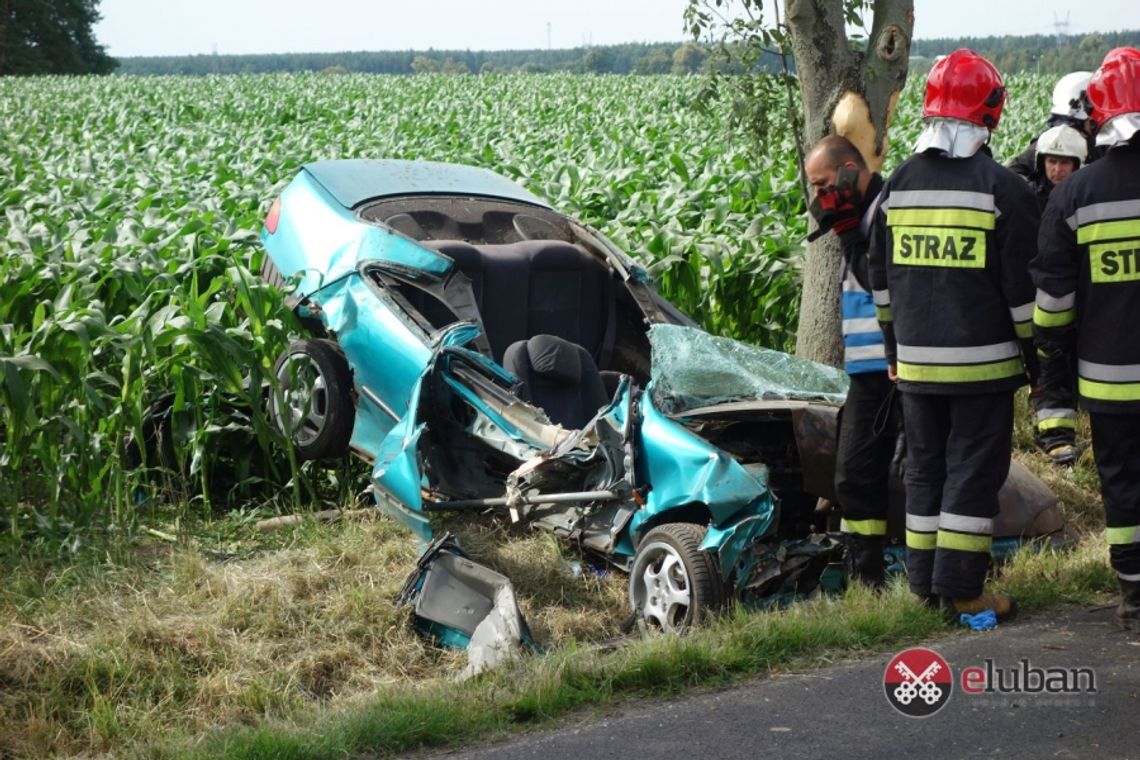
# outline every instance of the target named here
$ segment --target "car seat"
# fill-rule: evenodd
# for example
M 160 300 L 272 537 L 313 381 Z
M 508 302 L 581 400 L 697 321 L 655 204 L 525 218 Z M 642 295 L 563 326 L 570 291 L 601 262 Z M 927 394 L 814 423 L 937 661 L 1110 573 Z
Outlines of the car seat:
M 608 401 L 601 375 L 590 353 L 580 346 L 558 337 L 541 333 L 527 340 L 516 341 L 508 347 L 504 355 L 503 366 L 521 381 L 518 394 L 521 398 L 543 409 L 551 421 L 570 429 L 582 429 Z

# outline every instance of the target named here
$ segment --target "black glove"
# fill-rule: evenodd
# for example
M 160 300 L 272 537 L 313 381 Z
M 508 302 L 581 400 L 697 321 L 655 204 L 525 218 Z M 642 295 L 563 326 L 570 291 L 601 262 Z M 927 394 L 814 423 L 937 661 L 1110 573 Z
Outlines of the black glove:
M 858 207 L 859 193 L 857 187 L 858 171 L 842 166 L 838 171 L 838 183 L 817 193 L 808 210 L 818 223 L 817 229 L 808 235 L 808 241 L 813 242 L 829 231 L 835 231 L 837 235 L 857 227 L 861 217 Z
M 905 473 L 906 457 L 907 448 L 905 433 L 903 428 L 900 424 L 896 437 L 894 450 L 890 465 L 890 472 L 902 481 Z

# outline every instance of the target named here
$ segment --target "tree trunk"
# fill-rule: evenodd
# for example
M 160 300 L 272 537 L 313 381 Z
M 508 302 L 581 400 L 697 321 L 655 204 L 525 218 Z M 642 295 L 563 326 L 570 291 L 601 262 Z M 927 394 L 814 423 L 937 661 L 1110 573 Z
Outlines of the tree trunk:
M 913 0 L 875 0 L 872 5 L 873 21 L 866 52 L 852 51 L 846 36 L 842 0 L 784 0 L 784 6 L 805 114 L 805 141 L 809 146 L 831 132 L 848 137 L 860 150 L 873 172 L 880 169 L 888 147 L 887 130 L 906 78 L 913 23 Z M 842 355 L 839 309 L 841 253 L 835 235 L 827 235 L 807 247 L 796 350 L 797 355 L 836 366 L 841 365 Z

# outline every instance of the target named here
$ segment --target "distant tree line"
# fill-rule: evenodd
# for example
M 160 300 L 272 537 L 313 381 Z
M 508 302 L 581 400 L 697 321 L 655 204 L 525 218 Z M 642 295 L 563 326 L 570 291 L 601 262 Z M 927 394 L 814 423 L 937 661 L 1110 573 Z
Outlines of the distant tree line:
M 637 74 L 694 73 L 701 71 L 709 52 L 692 42 L 679 43 L 630 43 L 620 45 L 554 49 L 487 51 L 457 50 L 355 51 L 332 53 L 302 53 L 247 55 L 212 54 L 187 56 L 131 57 L 120 59 L 120 73 L 131 75 L 176 74 L 202 75 L 212 74 L 292 72 L 296 71 L 395 74 L 433 73 L 474 74 L 493 72 L 559 72 Z
M 1055 35 L 1012 36 L 977 38 L 915 40 L 911 46 L 911 54 L 916 64 L 928 64 L 939 55 L 945 55 L 960 47 L 970 48 L 985 56 L 1004 74 L 1025 71 L 1060 74 L 1081 70 L 1095 71 L 1109 50 L 1122 46 L 1140 47 L 1140 31 L 1123 31 L 1110 33 L 1092 33 L 1087 35 L 1059 38 Z
M 640 74 L 688 74 L 715 69 L 724 73 L 741 73 L 732 69 L 734 56 L 690 41 L 682 43 L 631 43 L 619 45 L 553 49 L 489 51 L 456 50 L 356 51 L 333 53 L 298 53 L 247 55 L 214 54 L 183 56 L 119 58 L 119 73 L 131 75 L 188 75 L 295 72 L 406 74 L 427 73 L 474 74 L 494 72 L 554 72 Z M 1057 36 L 1046 35 L 914 40 L 911 50 L 915 68 L 927 68 L 936 57 L 966 46 L 987 56 L 1004 74 L 1025 71 L 1060 73 L 1082 69 L 1094 70 L 1108 50 L 1121 45 L 1140 46 L 1140 30 L 1071 37 L 1059 45 Z M 778 54 L 769 50 L 755 63 L 756 70 L 777 71 L 783 64 Z
M 101 18 L 97 11 L 99 0 L 0 0 L 0 75 L 109 73 L 118 65 L 95 40 L 91 27 Z
M 211 54 L 180 56 L 110 58 L 95 40 L 91 28 L 98 19 L 99 0 L 0 0 L 0 74 L 73 73 L 106 73 L 116 69 L 126 75 L 192 75 L 291 72 L 414 74 L 419 73 L 477 74 L 493 72 L 562 72 L 632 74 L 691 74 L 709 70 L 731 74 L 739 57 L 715 46 L 709 48 L 693 42 L 645 43 L 554 49 L 487 51 L 458 50 L 352 51 L 333 53 L 293 53 L 250 55 Z M 1109 49 L 1123 45 L 1140 46 L 1140 30 L 1062 38 L 1050 35 L 915 40 L 911 47 L 913 66 L 926 69 L 936 57 L 966 46 L 986 55 L 1004 73 L 1031 71 L 1056 73 L 1095 68 Z M 753 70 L 778 71 L 784 63 L 775 51 L 766 51 L 755 61 Z

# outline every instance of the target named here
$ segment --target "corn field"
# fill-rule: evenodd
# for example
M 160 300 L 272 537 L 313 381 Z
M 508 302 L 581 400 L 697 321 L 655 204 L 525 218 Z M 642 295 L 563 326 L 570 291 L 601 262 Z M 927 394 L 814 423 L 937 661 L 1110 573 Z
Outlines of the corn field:
M 290 461 L 261 407 L 273 360 L 295 329 L 278 292 L 258 281 L 260 221 L 277 193 L 307 161 L 357 157 L 424 159 L 481 165 L 516 180 L 560 209 L 595 226 L 647 266 L 663 294 L 713 332 L 781 349 L 793 344 L 806 220 L 792 136 L 760 153 L 721 118 L 689 107 L 701 87 L 698 78 L 534 76 L 325 76 L 313 74 L 195 78 L 4 78 L 0 83 L 0 198 L 0 522 L 9 541 L 62 536 L 73 542 L 134 530 L 138 515 L 176 492 L 180 509 L 202 514 L 251 500 L 309 502 L 338 478 L 337 473 L 311 473 Z M 1044 123 L 1051 80 L 1025 77 L 1009 82 L 1012 97 L 994 147 L 998 159 L 1010 158 Z M 147 408 L 162 398 L 171 414 L 169 449 L 178 477 L 157 476 L 147 453 L 128 443 L 146 438 Z M 912 81 L 895 117 L 893 164 L 902 158 L 919 127 L 920 86 Z

